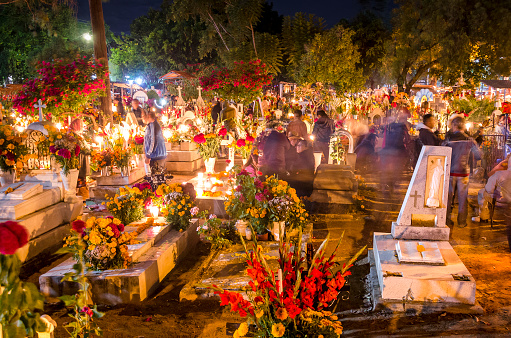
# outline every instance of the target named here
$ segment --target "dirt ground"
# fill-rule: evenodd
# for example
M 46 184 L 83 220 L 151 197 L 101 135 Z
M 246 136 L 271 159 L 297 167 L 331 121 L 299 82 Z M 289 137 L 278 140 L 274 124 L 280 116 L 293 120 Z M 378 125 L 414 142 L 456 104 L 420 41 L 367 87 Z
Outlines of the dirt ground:
M 505 225 L 498 219 L 493 229 L 488 225 L 470 224 L 465 228 L 454 227 L 451 243 L 461 259 L 475 278 L 477 287 L 476 299 L 485 312 L 481 315 L 444 313 L 430 314 L 371 312 L 372 306 L 369 297 L 367 253 L 354 268 L 349 299 L 339 302 L 337 309 L 345 330 L 343 335 L 351 337 L 407 337 L 416 336 L 511 337 L 511 257 L 505 235 Z M 210 251 L 209 245 L 203 243 L 167 276 L 153 297 L 139 304 L 99 307 L 106 315 L 98 321 L 106 338 L 142 337 L 146 338 L 169 337 L 226 337 L 226 324 L 243 322 L 240 318 L 231 314 L 228 308 L 220 307 L 218 301 L 179 302 L 179 291 L 190 280 Z M 339 257 L 344 261 L 365 244 L 372 248 L 372 232 L 377 231 L 390 232 L 391 221 L 396 219 L 404 193 L 389 197 L 377 192 L 364 201 L 364 210 L 348 215 L 316 215 L 314 225 L 314 244 L 318 246 L 328 233 L 332 239 L 338 239 L 344 231 L 344 238 Z M 54 299 L 49 299 L 45 311 L 57 321 L 56 338 L 68 337 L 63 327 L 70 319 L 61 303 Z M 66 257 L 53 257 L 37 269 L 23 272 L 28 280 L 37 283 L 39 275 L 62 262 Z

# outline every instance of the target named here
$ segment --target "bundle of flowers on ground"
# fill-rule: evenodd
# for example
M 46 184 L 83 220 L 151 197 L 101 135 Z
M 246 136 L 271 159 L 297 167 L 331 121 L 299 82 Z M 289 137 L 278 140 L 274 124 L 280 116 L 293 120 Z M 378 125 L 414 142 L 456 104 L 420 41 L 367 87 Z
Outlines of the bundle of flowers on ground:
M 235 241 L 236 237 L 236 229 L 234 226 L 232 221 L 223 221 L 213 214 L 211 214 L 205 221 L 205 222 L 197 227 L 198 235 L 204 235 L 205 239 L 211 243 L 213 249 L 220 248 L 228 247 Z
M 286 229 L 303 228 L 308 224 L 308 214 L 301 200 L 297 197 L 295 189 L 291 188 L 287 183 L 272 176 L 263 181 L 256 177 L 253 177 L 243 170 L 236 175 L 236 179 L 231 186 L 231 192 L 225 202 L 226 211 L 231 218 L 244 220 L 249 222 L 258 234 L 262 234 L 272 227 L 271 223 L 276 222 L 286 222 Z
M 153 203 L 161 206 L 161 210 L 168 223 L 172 225 L 179 231 L 186 230 L 189 226 L 190 221 L 193 216 L 197 215 L 199 211 L 197 207 L 194 207 L 194 199 L 191 195 L 184 191 L 183 186 L 177 183 L 171 183 L 173 184 L 159 186 L 155 192 L 156 197 Z
M 33 155 L 29 155 L 29 149 L 24 143 L 27 136 L 25 133 L 19 133 L 11 125 L 0 125 L 0 169 L 5 172 L 11 172 L 17 169 L 19 170 L 23 167 L 23 163 L 27 161 Z
M 51 155 L 58 164 L 62 167 L 62 171 L 66 174 L 72 169 L 76 169 L 80 167 L 79 157 L 82 147 L 82 140 L 77 137 L 75 133 L 66 133 L 62 132 L 55 127 L 50 125 L 45 125 L 44 127 L 48 132 L 48 136 L 45 140 L 40 142 L 39 146 L 48 149 Z
M 122 269 L 127 268 L 131 262 L 131 258 L 129 254 L 127 245 L 135 243 L 133 234 L 125 233 L 124 226 L 120 220 L 112 217 L 102 218 L 91 217 L 86 222 L 80 221 L 73 222 L 73 230 L 81 235 L 86 249 L 84 255 L 84 259 L 88 266 L 95 270 Z M 70 235 L 66 240 L 65 247 L 75 247 L 80 244 L 76 236 Z M 79 256 L 74 258 L 78 260 Z
M 250 251 L 241 237 L 246 252 L 248 268 L 247 273 L 251 279 L 247 292 L 250 300 L 245 300 L 241 293 L 227 291 L 213 285 L 216 294 L 220 295 L 221 305 L 231 305 L 231 312 L 236 312 L 242 317 L 250 316 L 257 326 L 257 337 L 317 337 L 321 335 L 325 337 L 339 337 L 342 333 L 342 326 L 337 317 L 326 310 L 338 296 L 338 294 L 345 283 L 345 277 L 351 274 L 348 270 L 356 259 L 366 248 L 361 249 L 351 260 L 339 269 L 334 260 L 340 241 L 331 256 L 325 257 L 325 249 L 328 237 L 322 244 L 307 267 L 300 250 L 302 243 L 300 234 L 298 242 L 293 249 L 291 243 L 286 240 L 280 242 L 279 253 L 279 272 L 270 270 L 267 262 L 262 252 L 262 248 L 255 239 Z M 240 327 L 241 332 L 236 332 L 234 336 L 243 336 L 246 332 L 246 327 Z
M 27 244 L 28 240 L 28 232 L 23 226 L 16 222 L 10 221 L 0 223 L 0 292 L 1 296 L 0 303 L 0 336 L 7 338 L 34 336 L 36 331 L 41 332 L 45 332 L 46 328 L 38 312 L 44 310 L 44 298 L 34 284 L 21 281 L 19 277 L 21 266 L 21 262 L 18 256 L 15 254 L 16 250 Z
M 146 199 L 146 193 L 141 191 L 136 187 L 131 188 L 127 186 L 119 189 L 119 194 L 115 194 L 113 198 L 106 196 L 107 200 L 106 205 L 107 209 L 114 217 L 119 219 L 122 223 L 127 225 L 144 217 L 144 207 Z

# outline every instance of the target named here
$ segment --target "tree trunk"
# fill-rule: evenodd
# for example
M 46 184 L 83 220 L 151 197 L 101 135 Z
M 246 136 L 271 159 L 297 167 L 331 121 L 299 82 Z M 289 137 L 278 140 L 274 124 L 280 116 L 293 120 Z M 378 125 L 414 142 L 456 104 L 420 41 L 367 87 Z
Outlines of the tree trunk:
M 89 0 L 91 23 L 93 33 L 94 53 L 96 59 L 97 59 L 106 66 L 108 72 L 108 58 L 107 51 L 105 30 L 102 6 L 102 0 Z M 113 122 L 112 113 L 111 93 L 109 76 L 105 79 L 106 89 L 106 96 L 100 98 L 101 105 L 101 109 L 103 112 L 105 117 L 104 122 Z

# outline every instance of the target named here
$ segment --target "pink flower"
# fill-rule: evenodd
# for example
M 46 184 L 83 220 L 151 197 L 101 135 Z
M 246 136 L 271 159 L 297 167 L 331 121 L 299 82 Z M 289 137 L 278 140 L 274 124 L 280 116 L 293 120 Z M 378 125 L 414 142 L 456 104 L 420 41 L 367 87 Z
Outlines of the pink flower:
M 77 144 L 75 148 L 75 154 L 76 158 L 80 153 L 80 149 L 81 150 L 79 145 Z
M 203 133 L 202 133 L 200 134 L 199 134 L 195 136 L 194 135 L 193 141 L 198 144 L 202 144 L 206 142 L 206 141 L 205 137 Z
M 223 137 L 224 136 L 228 133 L 227 132 L 226 128 L 221 128 L 218 133 L 218 135 Z
M 57 153 L 57 155 L 58 155 L 65 158 L 66 159 L 67 159 L 71 158 L 71 154 L 69 150 L 67 149 L 59 149 Z
M 239 147 L 243 147 L 247 144 L 246 143 L 244 139 L 239 139 L 236 144 L 238 148 Z

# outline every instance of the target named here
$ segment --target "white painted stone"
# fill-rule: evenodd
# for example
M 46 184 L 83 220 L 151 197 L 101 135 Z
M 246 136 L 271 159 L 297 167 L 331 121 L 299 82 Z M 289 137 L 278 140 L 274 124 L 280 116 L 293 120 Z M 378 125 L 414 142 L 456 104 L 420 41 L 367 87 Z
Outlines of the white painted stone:
M 165 235 L 140 257 L 138 262 L 134 263 L 130 269 L 124 269 L 101 271 L 92 271 L 87 274 L 87 278 L 91 286 L 92 298 L 93 302 L 100 304 L 108 304 L 113 305 L 123 303 L 137 303 L 149 297 L 158 287 L 161 282 L 175 266 L 179 260 L 183 259 L 189 251 L 193 249 L 198 242 L 196 227 L 197 220 L 192 220 L 190 227 L 184 232 L 171 231 Z M 61 282 L 63 275 L 71 270 L 74 260 L 71 258 L 39 277 L 41 292 L 46 295 L 56 297 L 65 294 L 74 294 L 77 290 L 77 283 Z
M 193 161 L 187 162 L 166 162 L 166 166 L 167 170 L 168 171 L 172 173 L 190 173 L 194 172 L 202 167 L 203 167 L 203 162 L 202 157 L 198 159 Z
M 448 240 L 449 236 L 449 229 L 446 225 L 447 203 L 449 183 L 449 177 L 451 161 L 451 147 L 446 147 L 424 146 L 421 152 L 413 175 L 411 180 L 397 220 L 392 227 L 392 234 L 395 238 L 410 239 Z M 428 201 L 431 194 L 432 183 L 434 182 L 434 174 L 435 168 L 439 167 L 438 161 L 441 162 L 442 176 L 439 183 L 437 196 L 439 200 L 439 207 L 430 207 Z M 412 217 L 420 218 L 420 215 L 425 215 L 424 219 L 430 216 L 435 216 L 435 224 L 432 226 L 415 226 L 412 222 Z
M 440 241 L 436 243 L 446 265 L 433 265 L 402 263 L 398 262 L 396 251 L 396 245 L 398 241 L 389 234 L 374 232 L 373 247 L 382 299 L 387 300 L 401 301 L 406 300 L 420 302 L 437 302 L 475 304 L 475 295 L 476 287 L 474 279 L 459 258 L 450 244 L 446 241 Z M 456 280 L 454 276 L 465 276 L 468 280 Z
M 60 188 L 55 188 L 51 189 L 45 189 L 43 192 L 33 196 L 26 200 L 5 200 L 0 203 L 0 219 L 19 219 L 36 211 L 57 203 L 62 200 L 62 193 Z
M 114 175 L 108 176 L 101 176 L 96 178 L 97 184 L 99 186 L 123 186 L 132 184 L 143 178 L 146 174 L 144 168 L 136 168 L 131 171 L 129 176 Z
M 44 189 L 49 189 L 62 186 L 61 178 L 59 172 L 50 170 L 40 169 L 36 169 L 30 171 L 27 175 L 20 178 L 27 182 L 33 182 L 42 184 Z
M 37 183 L 21 182 L 16 183 L 0 188 L 0 201 L 11 200 L 26 200 L 31 197 L 40 193 L 43 191 L 43 187 L 41 184 Z M 10 187 L 13 191 L 8 193 L 7 191 Z

